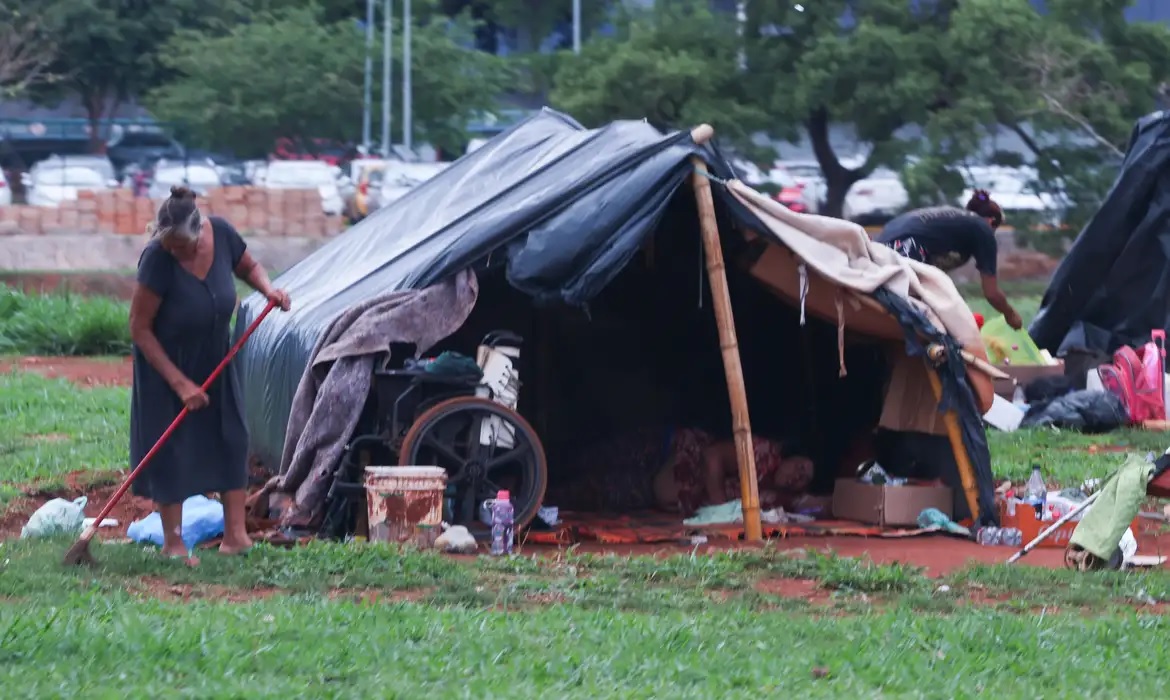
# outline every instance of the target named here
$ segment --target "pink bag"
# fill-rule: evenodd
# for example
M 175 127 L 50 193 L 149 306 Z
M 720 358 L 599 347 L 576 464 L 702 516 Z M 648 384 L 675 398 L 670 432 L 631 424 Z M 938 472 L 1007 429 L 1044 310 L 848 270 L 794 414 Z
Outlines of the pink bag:
M 1099 367 L 1099 374 L 1103 386 L 1120 398 L 1132 425 L 1151 420 L 1166 420 L 1166 409 L 1164 397 L 1165 365 L 1165 330 L 1153 330 L 1151 334 L 1151 341 L 1145 344 L 1139 352 L 1125 345 L 1114 353 L 1113 363 Z

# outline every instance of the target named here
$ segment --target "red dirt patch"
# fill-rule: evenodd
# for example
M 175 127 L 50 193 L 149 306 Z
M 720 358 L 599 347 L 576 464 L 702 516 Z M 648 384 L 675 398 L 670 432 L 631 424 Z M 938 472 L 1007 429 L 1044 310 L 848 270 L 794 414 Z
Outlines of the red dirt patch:
M 35 484 L 25 487 L 25 495 L 14 498 L 0 516 L 0 540 L 18 537 L 21 529 L 33 513 L 46 502 L 55 498 L 73 500 L 84 494 L 88 499 L 84 512 L 87 517 L 96 517 L 109 498 L 117 488 L 116 482 L 93 487 L 94 482 L 120 481 L 121 473 L 95 474 L 81 471 L 68 474 L 64 478 L 67 487 L 50 491 L 39 491 Z M 104 539 L 124 539 L 129 524 L 153 512 L 154 506 L 151 501 L 127 493 L 107 517 L 119 520 L 118 527 L 102 528 L 98 529 L 98 536 Z
M 141 585 L 131 585 L 130 592 L 141 596 L 169 602 L 189 602 L 193 600 L 208 600 L 218 602 L 245 603 L 270 598 L 285 592 L 275 588 L 233 588 L 212 584 L 175 584 L 156 577 L 141 578 Z
M 82 357 L 24 357 L 19 359 L 0 361 L 0 374 L 16 370 L 35 373 L 50 378 L 63 378 L 82 386 L 130 386 L 133 377 L 132 362 L 129 357 L 118 360 L 105 360 Z
M 755 585 L 755 590 L 760 593 L 787 599 L 803 599 L 811 605 L 823 605 L 831 602 L 832 591 L 822 587 L 814 580 L 779 578 L 759 580 Z

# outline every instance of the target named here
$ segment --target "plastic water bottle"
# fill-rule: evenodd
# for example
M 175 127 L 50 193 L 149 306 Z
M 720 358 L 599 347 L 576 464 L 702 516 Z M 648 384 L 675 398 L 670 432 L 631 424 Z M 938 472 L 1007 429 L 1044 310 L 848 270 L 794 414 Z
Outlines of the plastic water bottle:
M 491 555 L 506 555 L 512 553 L 514 536 L 513 527 L 514 510 L 510 500 L 510 493 L 505 490 L 500 490 L 491 506 L 492 521 L 491 526 L 492 532 Z
M 1046 500 L 1047 500 L 1047 487 L 1043 479 L 1039 465 L 1033 465 L 1033 470 L 1031 475 L 1026 484 L 1026 501 L 1036 510 L 1036 520 L 1044 520 Z
M 988 526 L 979 529 L 976 534 L 976 540 L 980 545 L 989 546 L 1008 546 L 1017 547 L 1022 545 L 1022 532 L 1016 528 L 1005 527 L 1003 528 Z

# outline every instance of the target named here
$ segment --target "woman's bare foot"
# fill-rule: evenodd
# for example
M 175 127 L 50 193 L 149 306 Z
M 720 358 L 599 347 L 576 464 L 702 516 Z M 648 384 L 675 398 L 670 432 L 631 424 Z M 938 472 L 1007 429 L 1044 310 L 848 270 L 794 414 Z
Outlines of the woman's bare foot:
M 189 553 L 185 546 L 180 544 L 181 545 L 169 546 L 164 546 L 161 551 L 164 556 L 170 558 L 186 558 Z
M 219 548 L 220 553 L 226 555 L 235 555 L 247 552 L 253 545 L 253 541 L 246 535 L 241 536 L 225 537 L 222 541 Z

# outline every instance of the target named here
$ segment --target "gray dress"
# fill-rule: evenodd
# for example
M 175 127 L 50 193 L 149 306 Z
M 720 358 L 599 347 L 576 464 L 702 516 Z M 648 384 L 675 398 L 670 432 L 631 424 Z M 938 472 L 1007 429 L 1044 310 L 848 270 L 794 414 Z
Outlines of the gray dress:
M 152 328 L 171 361 L 192 381 L 201 385 L 227 353 L 231 340 L 230 321 L 237 303 L 233 272 L 247 248 L 241 236 L 226 220 L 211 216 L 215 258 L 204 281 L 189 272 L 155 240 L 148 243 L 139 259 L 137 281 L 163 299 Z M 133 493 L 165 505 L 181 503 L 192 495 L 245 488 L 248 437 L 241 409 L 240 382 L 231 365 L 208 390 L 209 405 L 185 418 L 133 485 Z M 130 439 L 131 468 L 137 465 L 183 408 L 181 400 L 135 345 L 133 349 L 133 378 Z

